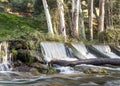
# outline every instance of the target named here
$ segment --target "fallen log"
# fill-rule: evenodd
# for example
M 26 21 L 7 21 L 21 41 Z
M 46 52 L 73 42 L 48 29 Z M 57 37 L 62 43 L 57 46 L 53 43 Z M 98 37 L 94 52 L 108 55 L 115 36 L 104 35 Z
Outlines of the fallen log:
M 87 59 L 75 61 L 71 61 L 61 60 L 53 60 L 47 64 L 49 64 L 49 65 L 53 66 L 53 64 L 56 64 L 62 66 L 72 66 L 72 67 L 76 65 L 85 64 L 98 65 L 105 65 L 106 64 L 115 65 L 119 66 L 120 64 L 120 59 L 116 59 L 104 58 L 101 58 L 97 59 Z

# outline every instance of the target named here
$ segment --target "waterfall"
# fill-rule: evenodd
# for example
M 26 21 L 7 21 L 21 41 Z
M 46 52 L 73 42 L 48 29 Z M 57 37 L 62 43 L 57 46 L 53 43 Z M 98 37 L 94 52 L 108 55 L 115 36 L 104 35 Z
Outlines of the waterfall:
M 120 56 L 119 56 L 112 52 L 110 47 L 107 45 L 93 45 L 93 47 L 100 51 L 102 53 L 110 57 L 111 58 L 120 58 Z
M 11 70 L 10 67 L 11 67 L 9 61 L 7 60 L 10 60 L 10 56 L 8 59 L 8 43 L 4 41 L 5 42 L 1 42 L 0 45 L 0 71 L 10 71 Z
M 76 56 L 80 58 L 81 59 L 86 59 L 95 58 L 97 57 L 92 54 L 87 50 L 85 45 L 83 44 L 73 43 L 72 45 L 75 49 L 74 54 L 75 52 Z M 76 53 L 76 52 L 77 52 L 78 53 Z
M 74 61 L 78 59 L 74 58 L 73 59 L 73 55 L 72 57 L 71 54 L 67 47 L 62 43 L 54 42 L 41 42 L 40 47 L 41 45 L 41 50 L 45 61 L 50 62 L 52 60 L 65 60 Z

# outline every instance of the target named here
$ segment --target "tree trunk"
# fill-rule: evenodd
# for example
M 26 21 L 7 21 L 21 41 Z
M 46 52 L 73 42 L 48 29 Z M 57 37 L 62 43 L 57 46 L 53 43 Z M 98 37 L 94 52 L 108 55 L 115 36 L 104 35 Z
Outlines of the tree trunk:
M 72 27 L 71 34 L 73 38 L 77 38 L 77 40 L 79 36 L 78 29 L 78 25 L 79 21 L 78 23 L 79 17 L 79 7 L 80 1 L 78 0 L 72 0 Z
M 64 7 L 63 6 L 64 0 L 57 0 L 58 9 L 59 11 L 60 23 L 60 30 L 59 28 L 60 34 L 62 34 L 65 38 L 66 36 L 66 29 L 65 24 L 64 11 Z
M 98 33 L 100 33 L 104 31 L 104 12 L 105 14 L 104 8 L 105 0 L 99 0 L 99 16 L 98 29 Z
M 88 6 L 88 10 L 89 20 L 89 24 L 90 36 L 90 40 L 93 40 L 93 0 L 89 0 Z
M 104 64 L 116 65 L 120 66 L 120 59 L 115 59 L 105 58 L 107 59 L 103 58 L 98 58 L 100 59 L 88 59 L 75 61 L 71 61 L 61 60 L 55 60 L 48 63 L 50 67 L 51 66 L 54 64 L 56 64 L 62 66 L 73 66 L 71 67 L 78 65 L 85 64 L 98 65 L 106 65 Z
M 48 28 L 48 32 L 53 35 L 54 35 L 53 29 L 52 25 L 51 18 L 48 7 L 47 1 L 46 0 L 42 0 L 45 12 L 47 22 Z
M 105 25 L 106 29 L 113 29 L 114 28 L 113 26 L 113 22 L 112 15 L 113 17 L 112 13 L 113 3 L 112 5 L 112 0 L 105 0 Z
M 84 22 L 84 18 L 82 10 L 82 8 L 81 3 L 82 5 L 81 0 L 80 1 L 80 6 L 79 4 L 80 14 L 80 29 L 81 37 L 84 39 L 86 39 L 85 29 Z

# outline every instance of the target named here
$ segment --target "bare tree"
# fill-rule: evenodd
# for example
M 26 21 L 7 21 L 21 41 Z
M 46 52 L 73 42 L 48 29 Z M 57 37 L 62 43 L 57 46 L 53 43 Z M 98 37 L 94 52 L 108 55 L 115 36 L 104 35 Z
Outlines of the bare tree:
M 59 27 L 60 34 L 61 34 L 66 37 L 66 32 L 65 21 L 64 14 L 64 10 L 63 3 L 64 5 L 64 0 L 57 0 L 58 10 L 59 10 L 59 14 L 60 24 L 59 22 L 60 26 L 60 29 Z
M 104 8 L 105 0 L 99 0 L 99 16 L 98 29 L 99 33 L 104 31 L 104 15 L 105 11 Z
M 82 6 L 81 0 L 80 1 L 80 6 L 79 4 L 80 14 L 80 18 L 79 16 L 80 20 L 80 29 L 81 37 L 84 39 L 86 39 L 85 28 L 84 22 L 84 18 L 82 8 L 81 4 Z
M 80 1 L 78 0 L 72 0 L 72 27 L 71 34 L 73 38 L 78 38 L 79 36 L 78 29 L 78 25 L 79 21 L 78 23 L 79 19 L 79 9 Z
M 93 0 L 89 0 L 88 3 L 88 12 L 89 20 L 89 24 L 90 36 L 90 40 L 93 40 Z
M 113 29 L 114 28 L 113 23 L 112 15 L 113 17 L 112 12 L 113 4 L 112 0 L 105 0 L 105 25 L 106 29 L 110 28 Z
M 48 7 L 47 1 L 46 0 L 42 0 L 45 12 L 47 22 L 48 28 L 48 32 L 53 35 L 54 34 L 52 25 L 51 18 Z

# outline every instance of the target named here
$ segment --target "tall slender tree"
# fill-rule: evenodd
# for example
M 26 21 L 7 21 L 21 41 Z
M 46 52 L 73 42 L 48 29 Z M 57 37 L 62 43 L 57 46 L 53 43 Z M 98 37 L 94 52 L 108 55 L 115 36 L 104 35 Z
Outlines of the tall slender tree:
M 114 28 L 113 23 L 112 15 L 113 17 L 112 12 L 113 4 L 112 0 L 105 0 L 105 25 L 106 29 L 110 28 L 113 29 Z
M 99 0 L 99 16 L 98 29 L 99 32 L 97 33 L 100 33 L 104 31 L 104 17 L 105 11 L 104 7 L 105 3 L 105 0 Z
M 66 37 L 66 30 L 65 23 L 64 12 L 64 8 L 63 3 L 64 5 L 64 0 L 57 0 L 57 2 L 59 14 L 60 24 L 59 22 L 60 27 L 59 28 L 60 34 L 61 34 Z
M 72 27 L 71 34 L 73 38 L 79 38 L 78 28 L 78 24 L 79 22 L 78 23 L 79 19 L 79 6 L 80 8 L 79 4 L 80 6 L 80 1 L 78 0 L 72 0 Z
M 81 0 L 80 1 L 80 6 L 79 4 L 80 14 L 80 18 L 79 16 L 80 20 L 80 28 L 81 38 L 86 39 L 85 28 L 84 22 L 84 18 L 82 8 L 82 4 Z
M 93 40 L 93 0 L 89 0 L 88 3 L 88 12 L 89 20 L 89 24 L 90 36 L 90 40 Z
M 48 28 L 48 32 L 53 35 L 54 35 L 53 29 L 52 25 L 51 18 L 48 7 L 47 1 L 46 0 L 42 0 L 45 12 L 47 22 Z

